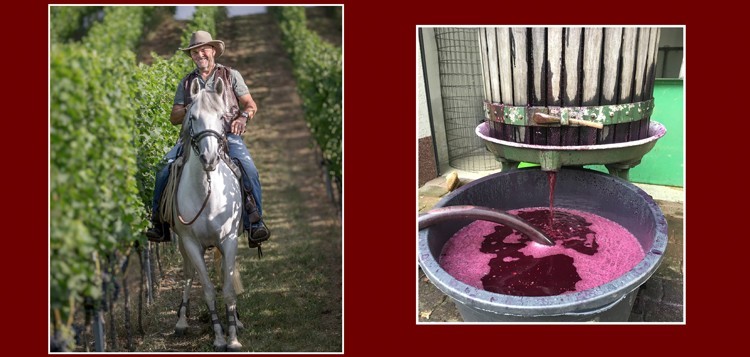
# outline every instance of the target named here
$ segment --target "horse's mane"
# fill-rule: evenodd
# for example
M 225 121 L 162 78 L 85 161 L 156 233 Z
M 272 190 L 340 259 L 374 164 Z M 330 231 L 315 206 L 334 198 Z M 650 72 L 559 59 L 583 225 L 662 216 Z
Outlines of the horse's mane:
M 193 100 L 193 103 L 197 103 L 200 102 L 203 110 L 213 111 L 216 112 L 223 113 L 224 109 L 224 104 L 222 96 L 217 94 L 215 91 L 210 91 L 205 89 L 198 92 L 198 93 Z
M 212 111 L 218 113 L 224 113 L 225 109 L 223 98 L 220 94 L 219 96 L 216 91 L 204 89 L 198 92 L 192 101 L 193 105 L 200 103 L 201 110 Z M 186 120 L 182 123 L 181 134 L 184 140 L 189 139 L 188 126 L 188 120 Z

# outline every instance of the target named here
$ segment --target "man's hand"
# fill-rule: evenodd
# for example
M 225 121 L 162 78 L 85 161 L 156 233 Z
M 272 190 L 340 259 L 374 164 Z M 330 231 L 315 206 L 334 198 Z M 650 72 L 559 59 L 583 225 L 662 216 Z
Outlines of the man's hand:
M 239 117 L 233 120 L 231 124 L 231 132 L 236 135 L 241 135 L 245 132 L 246 128 L 246 120 L 244 117 L 240 116 Z
M 190 105 L 185 106 L 180 104 L 174 104 L 170 116 L 170 122 L 174 125 L 180 125 L 187 117 L 186 115 L 190 107 Z

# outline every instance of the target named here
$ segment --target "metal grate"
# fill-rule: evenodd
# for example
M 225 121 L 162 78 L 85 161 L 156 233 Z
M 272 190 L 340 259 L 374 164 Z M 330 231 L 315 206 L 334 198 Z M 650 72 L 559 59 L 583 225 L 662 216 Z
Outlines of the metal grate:
M 475 133 L 475 127 L 484 121 L 483 104 L 483 81 L 480 59 L 477 28 L 435 28 L 435 34 L 437 47 L 441 90 L 446 133 L 449 162 L 450 166 L 458 169 L 470 171 L 482 171 L 499 169 L 500 165 L 487 150 L 485 145 Z

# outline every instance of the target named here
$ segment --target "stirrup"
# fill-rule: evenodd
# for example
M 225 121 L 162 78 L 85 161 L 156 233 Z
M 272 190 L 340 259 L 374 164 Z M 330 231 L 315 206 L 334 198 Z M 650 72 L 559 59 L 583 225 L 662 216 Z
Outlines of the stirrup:
M 270 235 L 270 234 L 266 235 L 265 238 L 261 239 L 253 239 L 252 236 L 252 229 L 246 229 L 245 231 L 247 235 L 248 241 L 248 245 L 250 249 L 257 248 L 258 250 L 258 259 L 262 258 L 263 254 L 262 247 L 262 242 L 267 240 Z
M 262 258 L 263 254 L 262 247 L 262 243 L 256 243 L 249 240 L 248 239 L 248 244 L 250 249 L 255 248 L 259 249 L 258 250 L 258 257 L 259 259 Z
M 262 221 L 256 222 L 257 226 L 253 227 L 249 230 L 248 239 L 255 243 L 260 243 L 265 241 L 269 239 L 271 234 L 270 230 L 265 223 L 261 220 Z

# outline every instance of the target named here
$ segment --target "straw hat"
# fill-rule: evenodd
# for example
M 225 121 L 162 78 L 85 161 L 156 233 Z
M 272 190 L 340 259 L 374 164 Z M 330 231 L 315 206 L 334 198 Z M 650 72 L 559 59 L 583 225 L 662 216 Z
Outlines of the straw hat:
M 216 58 L 220 57 L 223 53 L 225 48 L 224 42 L 217 40 L 213 40 L 211 34 L 205 31 L 197 31 L 192 33 L 191 39 L 188 47 L 179 49 L 190 55 L 189 51 L 194 48 L 199 47 L 205 45 L 210 45 L 216 49 Z

